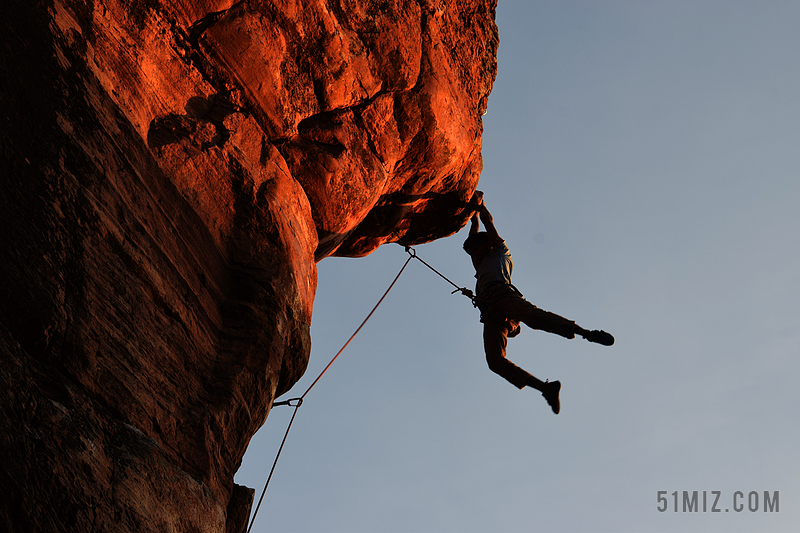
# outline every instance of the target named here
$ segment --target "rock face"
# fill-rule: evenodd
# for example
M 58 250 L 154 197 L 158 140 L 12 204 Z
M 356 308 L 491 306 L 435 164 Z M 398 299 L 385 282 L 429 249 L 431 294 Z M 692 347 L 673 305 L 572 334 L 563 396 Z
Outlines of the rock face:
M 1 73 L 0 300 L 0 447 L 6 455 L 0 467 L 0 529 L 7 531 L 243 531 L 253 493 L 232 480 L 251 436 L 265 421 L 273 399 L 289 389 L 305 371 L 310 351 L 309 329 L 316 286 L 316 262 L 330 255 L 364 256 L 386 242 L 421 243 L 452 234 L 467 222 L 481 167 L 481 119 L 496 71 L 497 31 L 494 22 L 495 0 L 92 0 L 12 0 L 1 22 Z

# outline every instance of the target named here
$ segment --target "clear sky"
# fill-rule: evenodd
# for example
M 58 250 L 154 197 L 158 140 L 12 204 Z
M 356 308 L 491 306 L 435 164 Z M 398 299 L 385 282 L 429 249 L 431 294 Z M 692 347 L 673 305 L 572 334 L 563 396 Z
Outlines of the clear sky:
M 515 261 L 514 282 L 532 303 L 577 321 L 582 327 L 610 331 L 618 340 L 612 348 L 525 329 L 509 343 L 509 358 L 538 377 L 562 381 L 562 413 L 556 417 L 536 390 L 517 390 L 485 366 L 478 310 L 420 263 L 413 261 L 375 315 L 309 395 L 298 414 L 253 530 L 259 532 L 681 532 L 796 531 L 800 518 L 800 98 L 800 2 L 501 1 L 496 14 L 500 33 L 499 72 L 484 120 L 484 169 L 479 186 Z M 314 314 L 311 362 L 306 375 L 286 397 L 300 396 L 361 322 L 408 258 L 402 247 L 388 244 L 367 258 L 322 260 Z M 277 406 L 253 441 L 236 480 L 260 494 L 293 408 Z M 418 247 L 416 253 L 459 284 L 472 287 L 474 270 L 461 248 L 467 229 L 456 236 Z M 683 492 L 698 491 L 697 512 L 683 512 Z M 764 490 L 773 501 L 778 494 L 778 512 L 764 512 Z

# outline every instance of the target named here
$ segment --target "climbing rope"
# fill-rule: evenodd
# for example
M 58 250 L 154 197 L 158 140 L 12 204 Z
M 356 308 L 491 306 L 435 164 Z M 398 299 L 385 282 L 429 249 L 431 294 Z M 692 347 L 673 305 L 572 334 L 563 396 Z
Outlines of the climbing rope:
M 473 301 L 473 305 L 475 305 L 475 297 L 470 289 L 464 287 L 460 287 L 437 270 L 418 256 L 416 255 L 416 251 L 408 245 L 403 245 L 407 253 L 412 257 L 420 261 L 420 262 L 442 278 L 456 288 L 451 294 L 459 292 Z
M 252 517 L 247 533 L 251 533 L 252 528 L 261 505 L 287 438 L 298 411 L 306 396 L 322 377 L 360 331 L 381 304 L 396 283 L 411 260 L 417 259 L 430 269 L 456 288 L 451 294 L 460 292 L 475 302 L 475 298 L 469 289 L 458 286 L 418 256 L 415 250 L 409 246 L 403 245 L 409 256 L 396 276 L 384 293 L 363 321 L 313 382 L 300 397 L 273 403 L 273 407 L 287 405 L 295 408 L 282 440 L 258 503 Z

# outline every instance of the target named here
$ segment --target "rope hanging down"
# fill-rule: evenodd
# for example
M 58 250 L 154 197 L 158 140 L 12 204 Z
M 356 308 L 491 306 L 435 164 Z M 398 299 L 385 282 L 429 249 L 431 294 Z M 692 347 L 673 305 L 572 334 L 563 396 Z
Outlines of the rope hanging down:
M 363 321 L 314 381 L 300 397 L 273 403 L 273 406 L 288 405 L 295 408 L 277 453 L 258 503 L 246 533 L 251 533 L 252 528 L 277 464 L 287 438 L 299 408 L 303 403 L 305 397 L 317 383 L 360 331 L 381 304 L 396 283 L 407 266 L 412 259 L 417 259 L 430 269 L 456 288 L 451 294 L 459 292 L 468 297 L 474 302 L 472 291 L 458 286 L 426 262 L 416 255 L 416 251 L 406 244 L 404 247 L 409 256 L 396 276 L 384 293 Z

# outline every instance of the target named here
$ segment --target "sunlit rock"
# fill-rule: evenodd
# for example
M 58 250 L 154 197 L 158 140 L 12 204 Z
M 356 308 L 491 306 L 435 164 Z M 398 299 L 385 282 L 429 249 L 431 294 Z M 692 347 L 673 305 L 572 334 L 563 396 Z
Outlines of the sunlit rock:
M 0 469 L 0 526 L 6 531 L 242 531 L 253 494 L 232 481 L 251 436 L 264 423 L 274 398 L 289 389 L 305 371 L 310 351 L 310 327 L 316 283 L 316 262 L 329 255 L 362 256 L 386 242 L 419 243 L 450 235 L 465 225 L 481 169 L 481 119 L 496 71 L 497 35 L 493 1 L 255 1 L 12 0 L 2 20 L 2 204 L 0 208 L 0 354 L 0 444 L 7 458 Z

